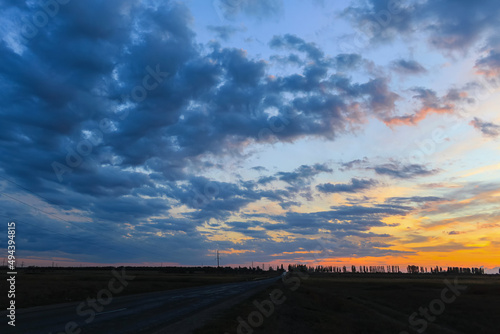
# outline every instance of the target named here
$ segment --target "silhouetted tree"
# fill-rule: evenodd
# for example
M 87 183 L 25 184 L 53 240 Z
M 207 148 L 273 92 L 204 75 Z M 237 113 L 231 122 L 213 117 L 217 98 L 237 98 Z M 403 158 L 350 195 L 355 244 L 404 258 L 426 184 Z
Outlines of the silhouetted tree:
M 419 267 L 414 265 L 408 265 L 407 270 L 408 273 L 413 274 L 419 273 Z

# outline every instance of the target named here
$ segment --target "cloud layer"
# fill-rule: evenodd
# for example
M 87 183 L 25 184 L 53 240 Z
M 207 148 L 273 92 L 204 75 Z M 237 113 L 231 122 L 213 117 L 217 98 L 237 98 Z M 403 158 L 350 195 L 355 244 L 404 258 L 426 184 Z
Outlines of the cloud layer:
M 475 79 L 437 89 L 423 79 L 431 75 L 430 58 L 423 61 L 398 51 L 382 59 L 365 52 L 340 50 L 291 28 L 266 31 L 265 39 L 247 36 L 285 18 L 289 9 L 283 1 L 222 0 L 213 2 L 211 17 L 194 17 L 195 9 L 176 1 L 92 0 L 72 1 L 45 9 L 36 1 L 5 1 L 0 5 L 3 37 L 0 41 L 0 192 L 1 215 L 23 222 L 19 234 L 27 258 L 56 256 L 85 262 L 162 261 L 168 253 L 170 261 L 192 265 L 210 257 L 216 247 L 234 250 L 233 261 L 245 262 L 257 255 L 264 260 L 289 259 L 320 244 L 338 256 L 385 256 L 412 255 L 414 251 L 393 248 L 399 224 L 392 222 L 436 207 L 444 211 L 453 199 L 440 194 L 406 193 L 380 195 L 381 189 L 438 177 L 444 170 L 432 162 L 407 163 L 390 150 L 376 154 L 360 148 L 357 135 L 417 127 L 431 116 L 454 115 L 477 102 L 473 92 L 483 89 Z M 471 73 L 494 84 L 500 69 L 497 35 L 500 7 L 496 1 L 463 2 L 439 1 L 392 2 L 372 0 L 343 8 L 340 18 L 365 37 L 373 51 L 395 42 L 399 36 L 421 38 L 444 58 L 474 52 Z M 477 114 L 469 124 L 489 137 L 499 137 L 500 126 Z M 245 166 L 261 152 L 279 152 L 273 157 Z M 351 143 L 332 153 L 319 150 L 339 141 Z M 297 148 L 292 157 L 283 157 L 288 146 Z M 332 197 L 341 198 L 341 203 L 330 203 Z

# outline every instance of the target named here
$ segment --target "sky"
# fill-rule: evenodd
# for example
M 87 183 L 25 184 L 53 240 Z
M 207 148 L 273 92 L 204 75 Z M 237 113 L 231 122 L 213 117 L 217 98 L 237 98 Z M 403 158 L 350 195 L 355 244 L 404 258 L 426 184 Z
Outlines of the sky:
M 193 0 L 189 1 L 121 0 L 66 0 L 34 1 L 0 0 L 0 218 L 5 222 L 16 221 L 17 262 L 27 265 L 189 265 L 215 265 L 217 249 L 223 265 L 302 263 L 312 265 L 400 265 L 481 267 L 497 272 L 500 265 L 500 42 L 500 1 L 404 0 L 326 1 L 316 0 Z

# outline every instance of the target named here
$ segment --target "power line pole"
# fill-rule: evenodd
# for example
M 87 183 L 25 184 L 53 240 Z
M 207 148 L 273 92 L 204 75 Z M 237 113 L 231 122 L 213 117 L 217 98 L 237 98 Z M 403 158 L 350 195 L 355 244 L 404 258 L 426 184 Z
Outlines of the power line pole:
M 217 248 L 217 266 L 219 269 L 220 263 L 219 250 Z

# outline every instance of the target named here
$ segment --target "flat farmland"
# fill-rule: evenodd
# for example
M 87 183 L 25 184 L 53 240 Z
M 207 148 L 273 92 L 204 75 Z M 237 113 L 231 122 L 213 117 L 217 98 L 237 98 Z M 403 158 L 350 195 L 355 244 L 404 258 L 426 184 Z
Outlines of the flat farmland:
M 52 269 L 25 270 L 19 269 L 16 278 L 16 308 L 21 308 L 79 301 L 94 296 L 102 289 L 108 288 L 109 280 L 116 279 L 112 268 L 86 269 L 76 269 L 54 268 Z M 260 279 L 272 276 L 266 272 L 256 273 L 227 273 L 222 271 L 218 273 L 210 272 L 206 273 L 201 270 L 188 270 L 184 273 L 173 273 L 160 269 L 147 269 L 125 268 L 125 274 L 134 279 L 127 279 L 127 285 L 118 296 L 185 288 L 215 284 L 238 282 Z M 7 281 L 3 279 L 0 283 L 0 291 L 7 291 Z M 5 310 L 8 300 L 3 297 L 0 301 L 0 306 Z M 122 273 L 122 268 L 115 268 L 116 273 Z
M 500 329 L 500 276 L 444 275 L 400 275 L 368 274 L 354 275 L 350 274 L 330 275 L 315 274 L 298 276 L 294 274 L 241 304 L 226 314 L 222 314 L 211 323 L 195 332 L 197 334 L 232 333 L 395 333 L 498 333 Z M 270 306 L 271 294 L 281 295 L 275 291 L 282 292 L 281 303 Z

